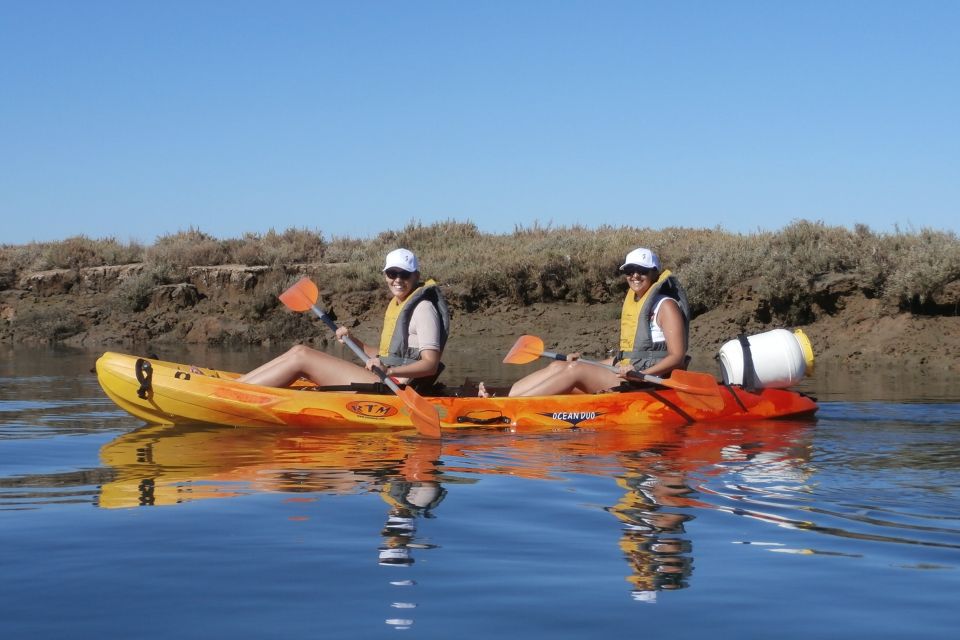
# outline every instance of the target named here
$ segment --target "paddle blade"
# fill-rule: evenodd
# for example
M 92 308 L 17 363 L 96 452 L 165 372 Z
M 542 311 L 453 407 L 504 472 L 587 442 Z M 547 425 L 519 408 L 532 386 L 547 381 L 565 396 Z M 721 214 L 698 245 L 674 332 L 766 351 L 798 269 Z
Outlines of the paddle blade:
M 503 360 L 503 363 L 514 364 L 525 364 L 533 361 L 542 356 L 544 349 L 544 345 L 543 340 L 536 336 L 528 335 L 522 335 L 515 343 Z
M 317 301 L 319 294 L 317 285 L 308 277 L 303 277 L 288 289 L 279 295 L 280 301 L 289 309 L 300 312 L 309 310 Z
M 720 389 L 715 378 L 710 374 L 699 372 L 694 372 L 678 369 L 671 372 L 670 377 L 664 380 L 663 384 L 679 391 L 702 396 L 709 396 L 720 397 Z
M 435 407 L 411 387 L 407 386 L 403 388 L 397 388 L 396 393 L 404 402 L 410 410 L 411 419 L 418 433 L 428 438 L 441 438 L 441 432 L 439 415 Z
M 677 390 L 677 395 L 678 399 L 688 406 L 697 408 L 704 411 L 716 412 L 724 409 L 726 403 L 721 395 L 699 395 Z

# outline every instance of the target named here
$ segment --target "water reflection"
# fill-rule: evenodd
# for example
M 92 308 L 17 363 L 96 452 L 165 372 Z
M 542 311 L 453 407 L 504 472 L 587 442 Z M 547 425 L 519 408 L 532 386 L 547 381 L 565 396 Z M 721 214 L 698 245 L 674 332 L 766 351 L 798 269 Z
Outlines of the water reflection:
M 622 525 L 620 546 L 630 571 L 627 577 L 634 599 L 652 603 L 658 591 L 686 588 L 693 569 L 693 545 L 683 526 L 694 517 L 695 508 L 711 507 L 700 498 L 703 478 L 722 472 L 725 464 L 749 464 L 751 474 L 796 481 L 807 424 L 792 422 L 758 424 L 651 428 L 641 431 L 574 432 L 534 436 L 463 434 L 440 442 L 373 433 L 326 433 L 313 430 L 255 429 L 191 426 L 150 426 L 123 435 L 101 448 L 101 459 L 113 476 L 100 487 L 97 505 L 106 508 L 170 505 L 200 499 L 227 498 L 259 492 L 350 494 L 376 492 L 387 505 L 378 557 L 380 565 L 413 565 L 417 551 L 434 547 L 417 537 L 418 521 L 432 517 L 452 486 L 492 474 L 524 478 L 550 478 L 572 473 L 614 478 L 623 493 L 619 500 L 605 507 Z
M 929 389 L 912 396 L 910 380 L 897 380 L 897 393 L 910 403 L 860 402 L 815 390 L 825 402 L 816 423 L 703 426 L 661 433 L 455 434 L 439 445 L 374 434 L 355 435 L 279 430 L 146 427 L 126 434 L 137 423 L 106 401 L 89 370 L 93 358 L 36 360 L 0 360 L 0 517 L 9 580 L 7 621 L 35 631 L 40 620 L 63 621 L 49 637 L 68 637 L 72 616 L 90 623 L 104 598 L 124 604 L 96 632 L 126 624 L 147 638 L 177 630 L 157 625 L 157 610 L 188 611 L 199 630 L 249 618 L 284 635 L 316 635 L 319 628 L 298 620 L 298 613 L 343 637 L 367 622 L 390 631 L 419 625 L 436 635 L 489 630 L 479 626 L 494 618 L 508 636 L 554 622 L 588 625 L 608 636 L 622 633 L 642 615 L 674 612 L 669 605 L 695 604 L 701 616 L 670 617 L 679 635 L 705 635 L 702 620 L 724 619 L 743 602 L 767 599 L 768 606 L 751 609 L 750 629 L 791 617 L 799 599 L 819 609 L 792 631 L 819 637 L 850 626 L 848 584 L 862 586 L 860 635 L 897 634 L 919 620 L 926 634 L 948 638 L 960 547 L 957 506 L 960 483 L 960 404 L 913 402 L 935 396 Z M 288 524 L 306 515 L 286 504 L 310 501 L 310 525 Z M 413 563 L 380 563 L 392 548 Z M 193 354 L 179 360 L 213 363 L 216 359 Z M 224 369 L 243 370 L 246 364 L 218 362 Z M 884 401 L 880 387 L 869 390 Z
M 618 479 L 618 484 L 626 490 L 623 499 L 616 505 L 607 509 L 624 524 L 620 546 L 632 570 L 628 580 L 632 585 L 632 594 L 635 601 L 656 602 L 656 591 L 679 589 L 687 586 L 687 580 L 692 570 L 691 543 L 684 536 L 684 523 L 693 518 L 692 514 L 682 510 L 693 505 L 688 497 L 694 492 L 687 484 L 683 475 L 667 469 L 657 469 L 662 461 L 658 452 L 630 452 L 626 461 L 629 466 L 627 472 Z

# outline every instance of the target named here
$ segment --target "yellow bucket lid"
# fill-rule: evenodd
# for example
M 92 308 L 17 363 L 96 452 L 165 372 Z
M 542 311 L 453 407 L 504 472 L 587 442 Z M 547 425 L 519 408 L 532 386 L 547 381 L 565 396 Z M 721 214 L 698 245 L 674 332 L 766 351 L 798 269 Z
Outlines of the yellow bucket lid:
M 793 332 L 801 348 L 804 358 L 806 366 L 805 375 L 809 376 L 812 374 L 814 367 L 814 354 L 811 342 L 804 332 L 800 329 L 795 329 Z

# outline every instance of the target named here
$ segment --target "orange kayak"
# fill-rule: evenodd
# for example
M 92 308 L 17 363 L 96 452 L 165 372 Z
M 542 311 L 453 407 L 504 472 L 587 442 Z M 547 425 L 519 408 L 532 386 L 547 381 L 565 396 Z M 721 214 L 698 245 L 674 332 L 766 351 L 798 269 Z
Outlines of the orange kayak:
M 104 353 L 96 363 L 97 378 L 105 392 L 117 405 L 134 416 L 152 424 L 178 424 L 203 423 L 233 426 L 271 426 L 284 425 L 313 428 L 410 430 L 413 426 L 407 405 L 392 392 L 314 390 L 306 384 L 289 388 L 272 388 L 237 382 L 239 374 L 111 352 Z M 442 429 L 551 430 L 577 428 L 643 427 L 653 425 L 680 425 L 711 421 L 737 421 L 814 415 L 818 407 L 813 398 L 791 389 L 764 389 L 751 393 L 739 386 L 716 383 L 715 387 L 692 393 L 677 389 L 654 386 L 624 392 L 528 397 L 490 397 L 458 396 L 453 388 L 447 396 L 426 397 L 438 412 Z

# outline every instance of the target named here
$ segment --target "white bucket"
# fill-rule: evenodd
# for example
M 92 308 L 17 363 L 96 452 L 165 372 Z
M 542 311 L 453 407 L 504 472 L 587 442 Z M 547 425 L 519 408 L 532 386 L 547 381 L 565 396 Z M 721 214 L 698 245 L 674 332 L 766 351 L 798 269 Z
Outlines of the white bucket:
M 748 337 L 758 385 L 761 388 L 787 388 L 801 381 L 804 375 L 812 372 L 814 360 L 812 346 L 806 335 L 799 329 L 793 332 L 783 329 L 777 329 Z M 743 384 L 744 370 L 744 354 L 739 340 L 731 340 L 722 346 L 719 353 L 722 377 L 726 384 Z

